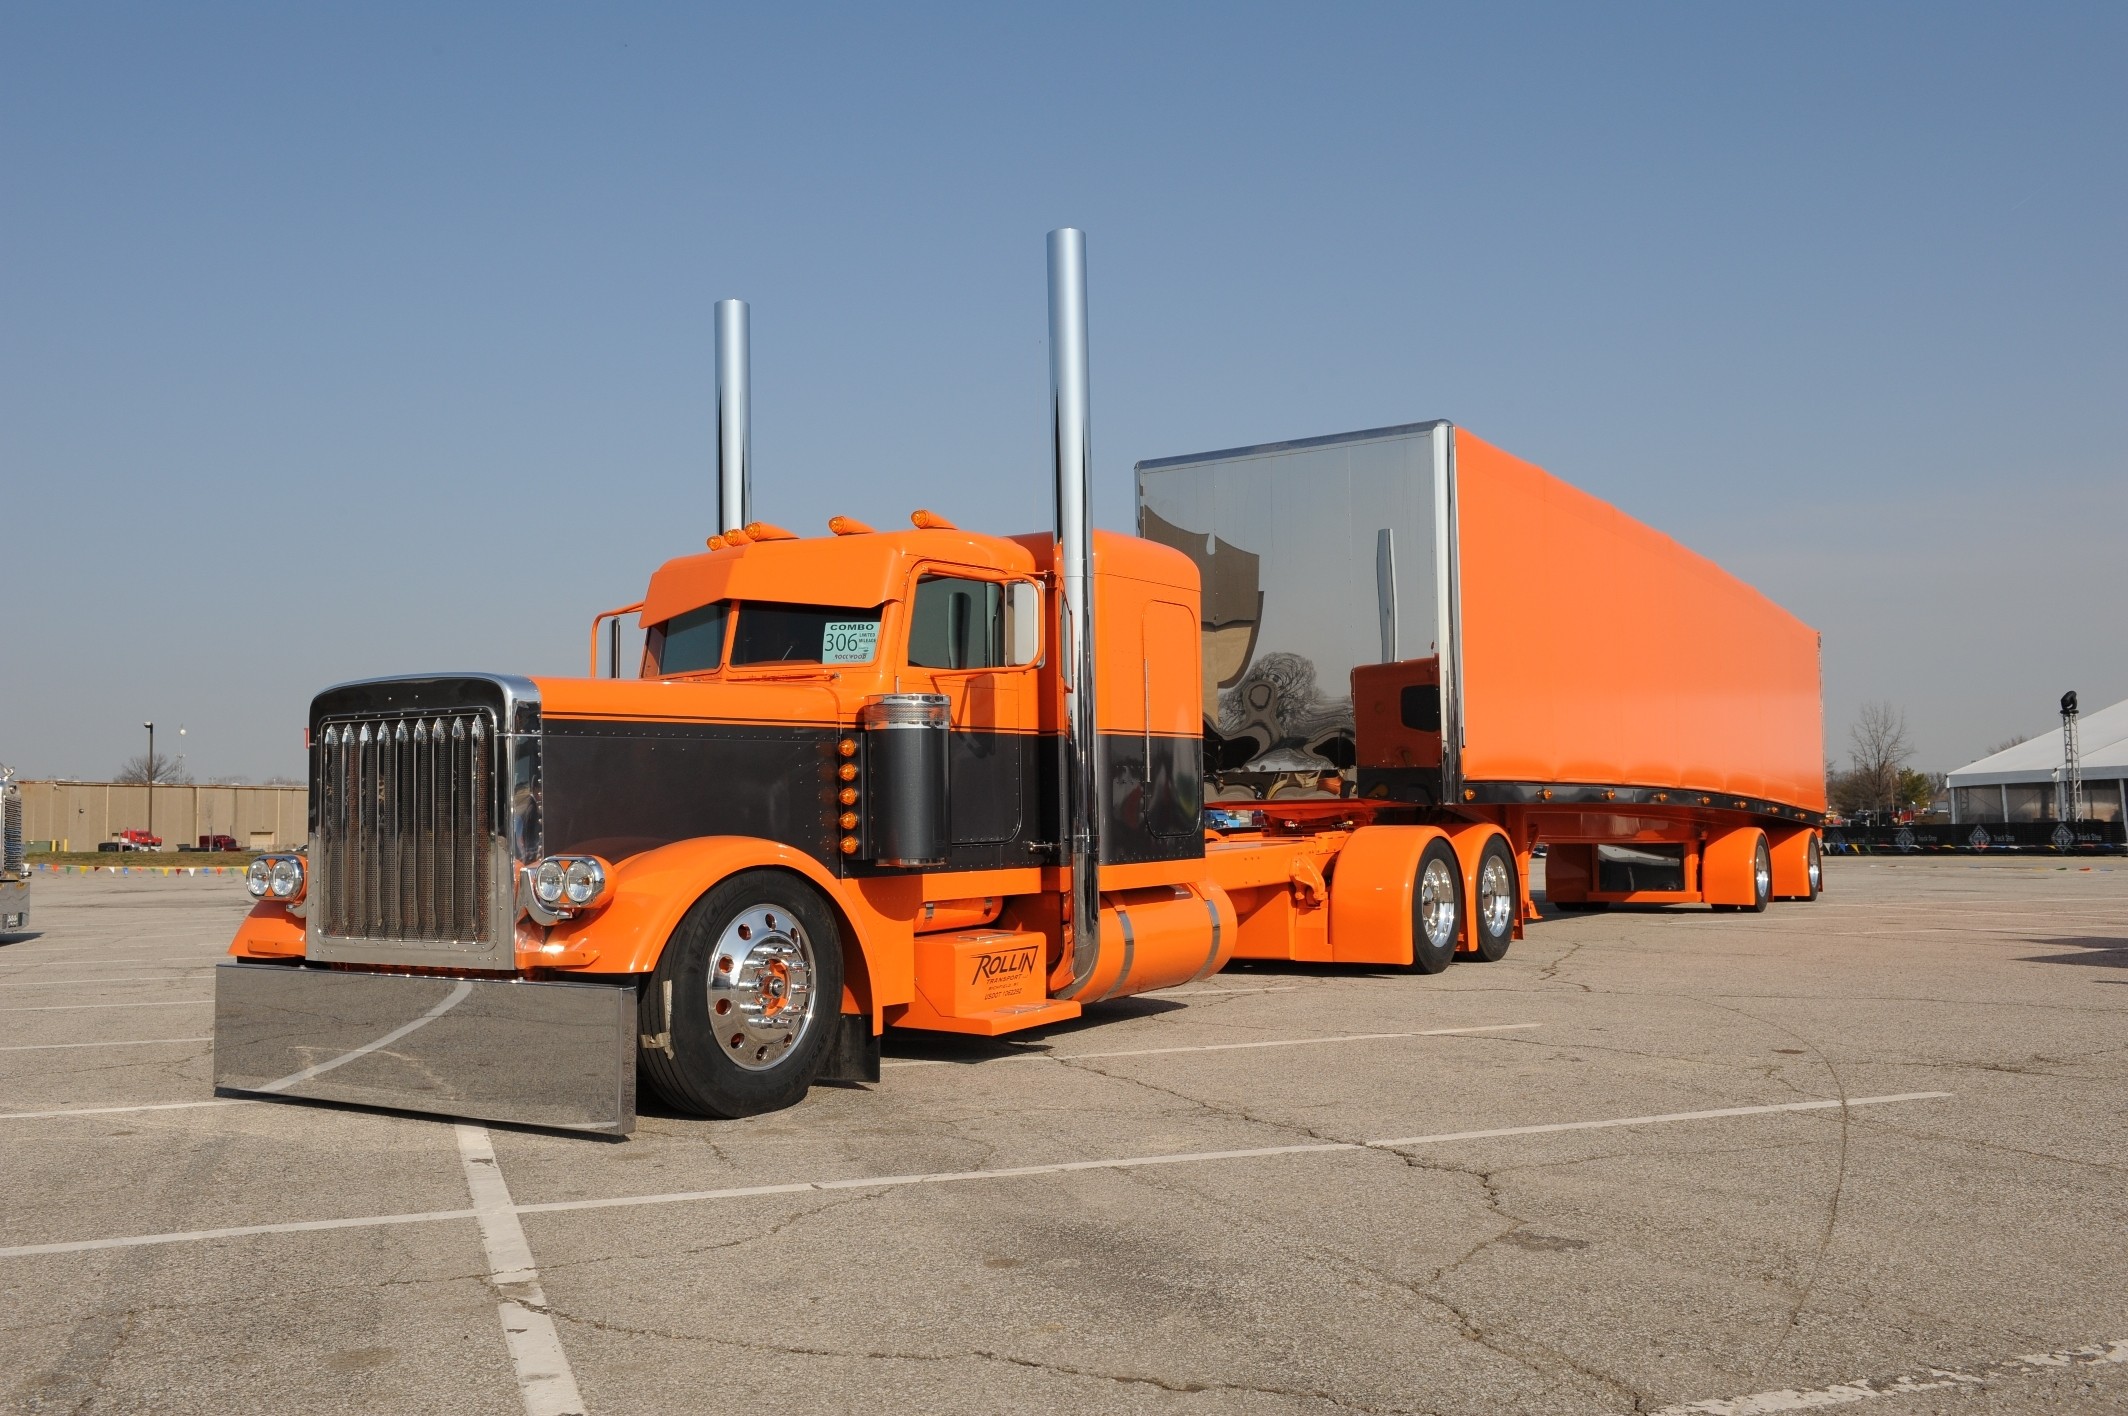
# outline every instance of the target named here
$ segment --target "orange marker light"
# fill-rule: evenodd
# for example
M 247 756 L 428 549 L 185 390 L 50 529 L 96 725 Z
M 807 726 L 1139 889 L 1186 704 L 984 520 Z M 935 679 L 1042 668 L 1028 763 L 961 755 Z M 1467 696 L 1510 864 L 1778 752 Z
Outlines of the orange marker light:
M 858 815 L 852 811 L 845 811 L 838 817 L 838 823 L 843 831 L 853 831 L 858 824 Z
M 837 747 L 838 754 L 845 758 L 854 757 L 857 751 L 857 741 L 852 738 L 843 738 L 838 742 Z
M 838 802 L 844 806 L 851 806 L 857 802 L 859 794 L 854 787 L 844 787 L 838 793 Z
M 845 762 L 838 769 L 838 777 L 845 782 L 854 781 L 859 773 L 854 763 Z
M 841 853 L 845 855 L 854 855 L 858 848 L 858 839 L 853 836 L 843 836 L 840 842 Z
M 935 529 L 952 530 L 959 529 L 955 524 L 946 518 L 928 510 L 920 508 L 912 513 L 910 518 L 912 525 L 918 529 Z
M 868 534 L 873 533 L 874 527 L 850 517 L 838 515 L 830 518 L 827 524 L 830 532 L 838 536 Z

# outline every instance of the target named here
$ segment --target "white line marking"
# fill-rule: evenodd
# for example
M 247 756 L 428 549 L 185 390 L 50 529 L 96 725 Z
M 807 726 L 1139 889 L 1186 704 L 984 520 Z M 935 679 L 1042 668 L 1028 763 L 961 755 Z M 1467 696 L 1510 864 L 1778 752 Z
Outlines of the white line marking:
M 171 1000 L 148 1002 L 107 1003 L 72 1005 L 46 1005 L 0 1008 L 0 1012 L 101 1010 L 115 1008 L 132 1008 L 213 1003 L 212 997 L 206 998 Z
M 259 1086 L 241 1088 L 247 1091 L 273 1093 L 331 1070 L 386 1046 L 433 1021 L 456 1006 L 471 994 L 471 981 L 461 981 L 444 1000 L 413 1020 L 368 1043 L 335 1057 Z
M 783 1183 L 720 1189 L 512 1205 L 515 1214 L 553 1213 L 839 1190 L 896 1187 L 1166 1165 L 1384 1149 L 1481 1139 L 1866 1106 L 1951 1097 L 1949 1092 L 1918 1093 L 1812 1101 L 1438 1134 L 1377 1141 L 1326 1142 L 1062 1162 L 971 1171 L 925 1173 Z M 455 1210 L 354 1219 L 248 1226 L 227 1229 L 0 1248 L 0 1258 L 171 1243 L 246 1235 L 472 1218 L 473 1211 Z
M 460 1210 L 237 1226 L 218 1229 L 17 1247 L 0 1250 L 0 1258 L 76 1252 L 201 1241 L 268 1234 L 312 1232 L 475 1218 L 474 1210 Z
M 1389 1033 L 1323 1036 L 1223 1044 L 1212 1044 L 1065 1054 L 1031 1052 L 959 1063 L 944 1059 L 899 1059 L 883 1062 L 881 1067 L 961 1066 L 1020 1061 L 1055 1062 L 1232 1050 L 1249 1050 L 1310 1045 L 1485 1033 L 1536 1028 L 1543 1024 L 1531 1022 Z
M 135 976 L 135 977 L 45 980 L 35 980 L 17 983 L 0 983 L 0 988 L 12 988 L 54 986 L 99 985 L 132 982 L 169 982 L 177 980 L 167 976 Z
M 7 1052 L 31 1050 L 51 1050 L 127 1046 L 137 1046 L 204 1042 L 212 1040 L 211 1036 L 99 1042 L 81 1042 L 58 1044 L 14 1045 L 0 1046 L 0 1052 Z
M 21 1120 L 132 1113 L 152 1111 L 246 1105 L 254 1105 L 259 1103 L 235 1099 L 215 1099 L 211 1100 L 101 1107 L 75 1108 L 13 1113 L 0 1113 L 0 1120 Z
M 461 1160 L 490 1269 L 489 1281 L 503 1299 L 499 1312 L 527 1416 L 582 1416 L 584 1405 L 547 1307 L 531 1252 L 485 1125 L 460 1123 L 455 1127 Z
M 2006 1359 L 1966 1371 L 1926 1368 L 1919 1373 L 1886 1378 L 1862 1379 L 1807 1391 L 1784 1389 L 1735 1398 L 1696 1401 L 1661 1408 L 1654 1416 L 1757 1416 L 1849 1404 L 1879 1396 L 1908 1394 L 1953 1388 L 1976 1388 L 2004 1378 L 2034 1376 L 2042 1372 L 2084 1366 L 2128 1364 L 2128 1340 L 2116 1340 L 2082 1347 Z

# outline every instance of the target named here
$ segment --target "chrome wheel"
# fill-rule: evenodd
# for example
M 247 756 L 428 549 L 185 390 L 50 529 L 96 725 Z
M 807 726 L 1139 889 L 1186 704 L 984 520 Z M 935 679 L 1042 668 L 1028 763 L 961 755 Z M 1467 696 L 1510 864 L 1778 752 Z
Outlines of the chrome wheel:
M 1457 883 L 1453 869 L 1446 861 L 1437 858 L 1428 860 L 1422 868 L 1419 880 L 1419 921 L 1429 945 L 1437 951 L 1452 945 L 1457 926 Z
M 1810 894 L 1814 897 L 1822 891 L 1822 865 L 1820 848 L 1814 838 L 1810 844 L 1808 855 L 1807 875 Z
M 1510 927 L 1515 905 L 1513 881 L 1505 863 L 1496 853 L 1487 856 L 1480 870 L 1478 886 L 1478 904 L 1482 925 L 1487 933 L 1496 938 L 1505 935 Z
M 1754 874 L 1755 900 L 1763 902 L 1771 898 L 1772 888 L 1772 870 L 1769 851 L 1762 842 L 1755 855 Z
M 724 1056 L 743 1069 L 760 1072 L 774 1067 L 806 1037 L 817 1011 L 815 954 L 803 926 L 783 907 L 758 904 L 739 913 L 724 930 L 713 953 L 707 983 L 709 1019 Z

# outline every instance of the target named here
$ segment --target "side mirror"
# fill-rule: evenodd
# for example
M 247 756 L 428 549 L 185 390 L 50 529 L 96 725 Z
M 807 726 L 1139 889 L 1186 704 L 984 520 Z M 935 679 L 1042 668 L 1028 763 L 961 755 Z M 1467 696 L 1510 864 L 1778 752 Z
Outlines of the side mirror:
M 1014 581 L 1006 584 L 1004 612 L 1005 661 L 1008 667 L 1022 667 L 1036 663 L 1041 656 L 1041 595 L 1039 587 L 1030 582 Z

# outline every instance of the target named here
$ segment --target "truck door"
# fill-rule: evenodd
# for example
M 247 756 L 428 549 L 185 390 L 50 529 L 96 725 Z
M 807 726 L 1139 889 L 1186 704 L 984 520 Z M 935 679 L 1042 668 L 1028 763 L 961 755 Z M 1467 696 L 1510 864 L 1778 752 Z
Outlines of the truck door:
M 914 679 L 931 678 L 929 689 L 950 699 L 952 727 L 948 750 L 948 833 L 955 846 L 1010 842 L 1028 827 L 1037 772 L 1036 699 L 1032 677 L 1039 652 L 1039 588 L 1031 582 L 986 580 L 943 570 L 920 574 L 912 597 L 907 661 Z

